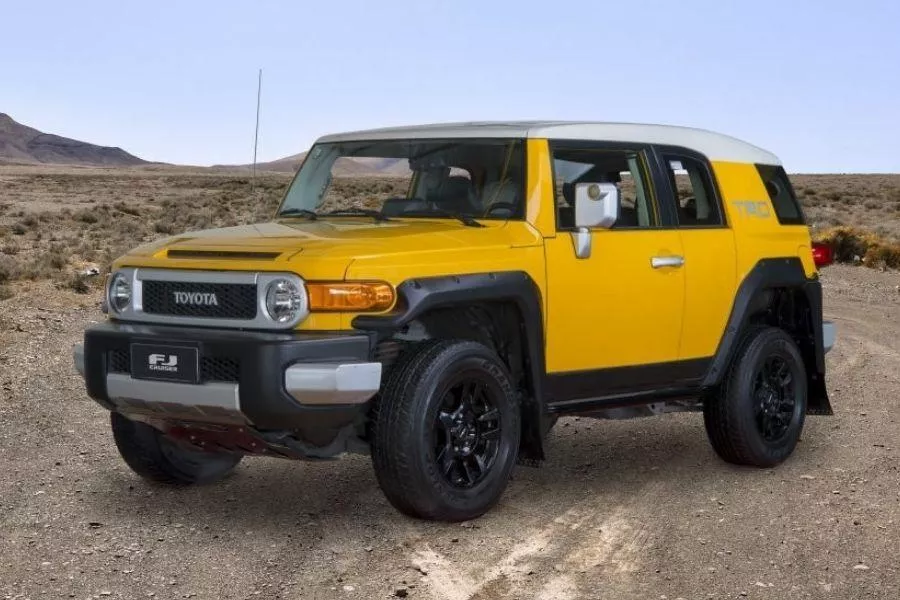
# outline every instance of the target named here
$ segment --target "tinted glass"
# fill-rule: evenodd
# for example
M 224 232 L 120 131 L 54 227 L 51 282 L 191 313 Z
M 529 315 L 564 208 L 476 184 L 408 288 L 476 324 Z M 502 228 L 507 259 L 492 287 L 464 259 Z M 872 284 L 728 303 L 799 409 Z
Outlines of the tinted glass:
M 789 180 L 782 166 L 764 165 L 757 165 L 758 171 L 767 191 L 777 217 L 781 224 L 804 224 L 805 220 L 802 210 L 796 198 Z
M 561 143 L 552 147 L 554 174 L 556 182 L 557 229 L 574 229 L 574 210 L 575 186 L 579 183 L 614 183 L 619 191 L 619 218 L 612 228 L 619 229 L 653 227 L 657 221 L 641 153 L 637 152 L 579 147 L 567 148 Z
M 679 226 L 721 226 L 723 222 L 713 186 L 706 165 L 695 158 L 671 155 L 665 155 L 664 161 L 672 187 L 675 192 L 677 217 Z
M 351 209 L 375 210 L 389 217 L 412 218 L 444 217 L 451 213 L 482 219 L 521 219 L 524 215 L 524 143 L 520 140 L 497 139 L 479 140 L 432 140 L 414 139 L 319 144 L 312 148 L 289 189 L 280 212 L 312 211 L 320 215 Z

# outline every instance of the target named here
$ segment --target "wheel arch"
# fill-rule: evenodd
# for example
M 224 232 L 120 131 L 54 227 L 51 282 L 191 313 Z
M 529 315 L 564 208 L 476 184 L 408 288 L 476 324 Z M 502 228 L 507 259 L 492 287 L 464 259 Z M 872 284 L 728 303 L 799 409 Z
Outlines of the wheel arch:
M 422 324 L 431 337 L 452 337 L 490 343 L 515 375 L 520 372 L 518 387 L 522 392 L 522 430 L 520 456 L 525 459 L 540 460 L 544 459 L 543 444 L 544 420 L 549 418 L 544 407 L 543 392 L 545 376 L 543 314 L 540 290 L 532 278 L 522 270 L 419 278 L 405 281 L 397 287 L 398 301 L 394 310 L 384 315 L 359 315 L 351 322 L 354 328 L 376 332 L 383 341 L 401 334 L 415 324 Z
M 808 414 L 833 414 L 825 384 L 825 367 L 822 322 L 822 295 L 821 284 L 817 277 L 808 278 L 799 257 L 761 259 L 740 283 L 725 331 L 703 382 L 705 388 L 719 385 L 729 369 L 747 328 L 760 324 L 772 325 L 786 330 L 798 344 L 807 371 L 808 387 Z

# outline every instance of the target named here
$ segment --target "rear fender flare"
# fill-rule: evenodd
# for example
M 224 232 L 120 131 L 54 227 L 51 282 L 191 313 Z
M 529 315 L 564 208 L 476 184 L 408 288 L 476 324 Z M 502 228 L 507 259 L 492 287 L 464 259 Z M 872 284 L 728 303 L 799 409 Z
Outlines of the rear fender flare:
M 809 413 L 831 414 L 831 409 L 825 386 L 825 367 L 822 322 L 822 295 L 821 284 L 817 278 L 808 278 L 799 257 L 761 259 L 740 283 L 726 328 L 703 382 L 703 387 L 713 387 L 721 383 L 731 364 L 743 333 L 748 325 L 752 316 L 770 289 L 783 288 L 800 290 L 809 305 L 813 338 L 811 346 L 803 352 L 807 365 L 809 389 Z

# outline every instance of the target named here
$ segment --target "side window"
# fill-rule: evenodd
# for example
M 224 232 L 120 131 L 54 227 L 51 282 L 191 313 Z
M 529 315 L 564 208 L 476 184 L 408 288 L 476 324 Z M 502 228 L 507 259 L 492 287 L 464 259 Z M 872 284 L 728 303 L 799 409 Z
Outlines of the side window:
M 672 187 L 675 193 L 677 218 L 679 226 L 723 226 L 723 219 L 707 167 L 703 162 L 693 158 L 674 155 L 665 155 L 664 160 Z
M 770 165 L 757 165 L 757 169 L 765 186 L 777 217 L 780 224 L 787 225 L 801 225 L 806 222 L 800 206 L 793 191 L 792 187 L 783 167 Z
M 552 148 L 557 212 L 557 230 L 574 229 L 575 186 L 579 183 L 614 183 L 619 190 L 619 217 L 612 229 L 646 228 L 655 226 L 659 220 L 653 201 L 643 153 L 636 151 L 598 149 L 581 146 L 568 148 L 563 144 L 552 144 Z

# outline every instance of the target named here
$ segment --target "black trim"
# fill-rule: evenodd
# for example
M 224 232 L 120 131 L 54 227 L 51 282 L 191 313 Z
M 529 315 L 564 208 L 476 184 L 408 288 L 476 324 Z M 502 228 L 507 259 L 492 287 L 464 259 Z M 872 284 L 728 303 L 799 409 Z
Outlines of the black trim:
M 324 439 L 368 410 L 368 406 L 303 406 L 285 391 L 283 384 L 283 371 L 288 365 L 304 362 L 370 361 L 373 352 L 375 336 L 371 334 L 339 332 L 295 332 L 283 333 L 129 324 L 106 322 L 90 327 L 85 333 L 85 377 L 88 394 L 107 409 L 114 409 L 108 398 L 106 386 L 107 361 L 111 351 L 127 351 L 132 343 L 189 345 L 198 348 L 200 358 L 232 359 L 239 364 L 239 384 L 241 409 L 260 430 L 300 430 L 309 440 Z
M 766 308 L 767 291 L 775 288 L 798 289 L 802 291 L 809 305 L 812 340 L 800 348 L 806 361 L 809 381 L 809 412 L 815 414 L 832 414 L 825 384 L 825 371 L 821 282 L 816 279 L 807 279 L 801 260 L 797 257 L 761 259 L 744 279 L 738 289 L 726 329 L 703 383 L 704 388 L 720 384 L 731 363 L 742 335 L 754 314 Z
M 710 362 L 709 358 L 687 360 L 572 372 L 554 373 L 547 375 L 546 393 L 549 404 L 614 395 L 631 394 L 673 387 L 686 387 L 698 385 L 706 373 Z
M 424 278 L 405 281 L 397 287 L 398 299 L 397 306 L 392 312 L 382 315 L 359 315 L 353 319 L 352 326 L 357 329 L 376 332 L 385 338 L 429 311 L 438 308 L 482 302 L 510 301 L 514 303 L 520 311 L 523 321 L 522 333 L 527 343 L 527 361 L 526 370 L 533 397 L 526 400 L 532 418 L 526 420 L 531 428 L 523 432 L 523 441 L 533 446 L 542 459 L 541 443 L 543 430 L 541 424 L 546 417 L 544 409 L 545 350 L 544 344 L 543 316 L 540 289 L 526 272 L 512 271 Z
M 809 304 L 814 338 L 812 348 L 801 348 L 808 366 L 811 362 L 815 368 L 811 369 L 807 368 L 808 382 L 808 405 L 807 412 L 811 414 L 832 415 L 833 412 L 827 392 L 825 377 L 826 373 L 823 328 L 823 303 L 821 282 L 817 279 L 805 281 L 803 288 L 804 294 Z
M 555 403 L 548 405 L 548 412 L 559 415 L 570 414 L 581 414 L 599 410 L 640 406 L 646 405 L 658 402 L 670 402 L 676 400 L 695 400 L 701 397 L 703 390 L 695 385 L 691 387 L 675 387 L 633 392 L 625 392 L 584 399 L 574 399 Z
M 709 366 L 710 358 L 687 360 L 573 372 L 548 374 L 546 388 L 548 408 L 551 412 L 569 412 L 599 408 L 607 408 L 645 404 L 675 396 L 697 396 L 700 392 L 700 384 Z

